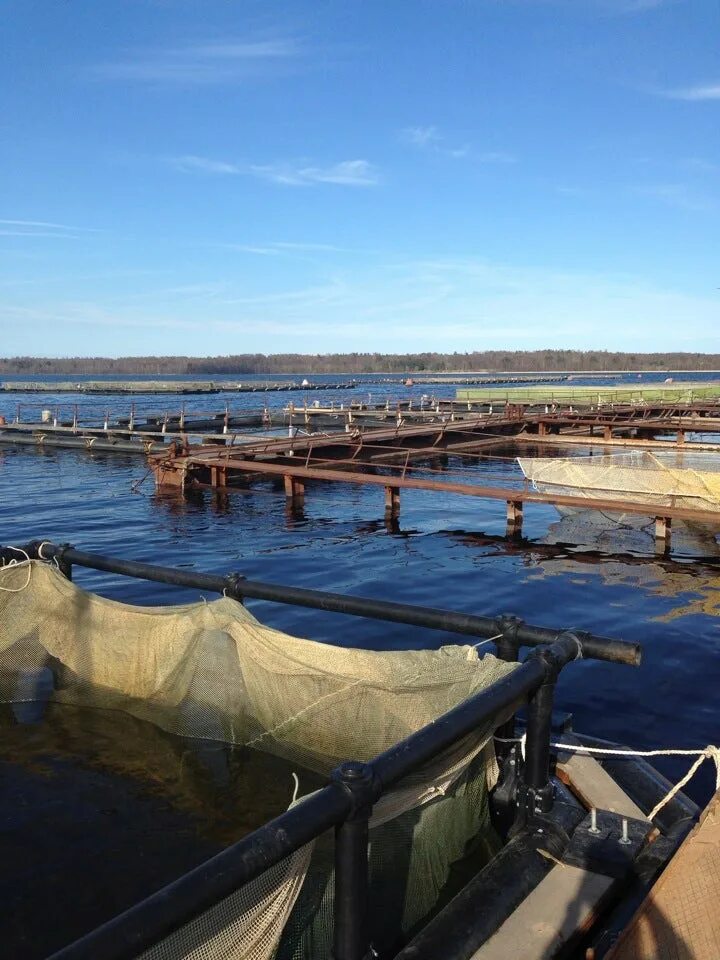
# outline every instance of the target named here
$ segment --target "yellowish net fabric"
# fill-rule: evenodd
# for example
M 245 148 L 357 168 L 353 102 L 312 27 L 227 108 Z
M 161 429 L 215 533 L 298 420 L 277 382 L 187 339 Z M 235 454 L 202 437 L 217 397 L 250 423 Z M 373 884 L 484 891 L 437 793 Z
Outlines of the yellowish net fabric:
M 644 503 L 654 506 L 680 506 L 706 511 L 720 511 L 720 458 L 678 454 L 666 460 L 648 452 L 635 452 L 628 455 L 608 455 L 566 458 L 517 458 L 523 473 L 541 492 L 553 492 L 587 498 L 612 498 Z
M 178 735 L 223 741 L 264 750 L 326 775 L 342 759 L 371 759 L 514 668 L 469 646 L 450 646 L 432 651 L 372 652 L 303 640 L 261 625 L 240 603 L 228 598 L 174 607 L 138 607 L 112 601 L 84 591 L 47 564 L 35 563 L 0 570 L 0 700 L 17 702 L 37 698 L 37 671 L 53 672 L 53 701 L 120 709 Z M 487 730 L 481 730 L 379 800 L 371 824 L 371 847 L 375 890 L 395 880 L 402 893 L 395 931 L 379 920 L 375 937 L 380 940 L 407 931 L 434 908 L 455 861 L 478 833 L 487 832 L 486 774 L 492 767 Z M 332 894 L 332 860 L 321 842 L 295 854 L 143 955 L 143 960 L 269 960 L 272 956 L 319 960 L 329 955 Z M 304 882 L 309 870 L 314 886 Z

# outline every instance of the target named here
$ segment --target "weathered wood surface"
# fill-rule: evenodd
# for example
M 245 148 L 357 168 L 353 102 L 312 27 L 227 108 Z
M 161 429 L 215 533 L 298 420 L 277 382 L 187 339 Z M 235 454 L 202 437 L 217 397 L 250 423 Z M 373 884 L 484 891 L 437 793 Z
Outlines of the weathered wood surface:
M 610 811 L 624 817 L 639 820 L 647 820 L 646 816 L 618 785 L 595 758 L 589 755 L 561 751 L 558 757 L 557 774 L 570 788 L 588 809 L 593 808 Z
M 611 892 L 616 880 L 575 867 L 566 865 L 554 867 L 489 940 L 472 956 L 471 960 L 550 960 L 573 938 L 589 929 Z
M 657 881 L 614 947 L 605 960 L 718 960 L 720 956 L 720 790 L 706 809 L 698 824 L 686 839 L 669 865 Z

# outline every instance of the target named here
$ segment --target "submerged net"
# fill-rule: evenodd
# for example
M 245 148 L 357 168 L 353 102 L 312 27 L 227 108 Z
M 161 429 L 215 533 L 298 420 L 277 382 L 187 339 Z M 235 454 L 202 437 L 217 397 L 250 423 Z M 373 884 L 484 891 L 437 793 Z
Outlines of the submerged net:
M 717 456 L 697 453 L 674 453 L 664 457 L 638 450 L 630 454 L 564 458 L 518 458 L 518 462 L 525 476 L 537 490 L 588 498 L 613 497 L 617 499 L 643 503 L 654 506 L 680 506 L 706 511 L 720 511 L 720 460 Z
M 177 735 L 253 747 L 324 775 L 344 759 L 370 759 L 507 673 L 513 666 L 468 646 L 449 646 L 433 651 L 372 652 L 303 640 L 261 625 L 241 604 L 229 598 L 172 607 L 136 607 L 101 598 L 70 583 L 53 566 L 35 562 L 0 570 L 0 701 L 16 703 L 47 699 L 60 703 L 121 710 Z M 487 776 L 493 767 L 487 730 L 480 730 L 384 795 L 373 809 L 370 850 L 372 935 L 377 948 L 390 949 L 431 913 L 448 890 L 454 867 L 473 844 L 491 843 L 487 806 Z M 144 960 L 270 960 L 322 960 L 330 955 L 333 878 L 332 834 L 297 852 L 142 955 Z

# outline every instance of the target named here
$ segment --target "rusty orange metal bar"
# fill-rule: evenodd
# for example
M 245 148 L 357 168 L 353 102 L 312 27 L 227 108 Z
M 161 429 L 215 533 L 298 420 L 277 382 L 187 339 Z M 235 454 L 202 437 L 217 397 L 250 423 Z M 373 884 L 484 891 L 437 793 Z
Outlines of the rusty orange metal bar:
M 533 503 L 626 513 L 642 516 L 690 520 L 720 525 L 720 512 L 667 505 L 642 504 L 638 502 L 612 498 L 590 498 L 561 494 L 547 494 L 525 488 L 493 487 L 408 477 L 386 476 L 343 470 L 317 468 L 235 459 L 223 461 L 223 466 L 230 470 L 248 474 L 288 477 L 297 480 L 314 480 L 377 486 L 395 490 L 410 489 L 441 492 L 509 502 L 514 504 Z M 192 458 L 188 458 L 187 467 L 192 469 Z M 197 466 L 207 466 L 201 462 Z

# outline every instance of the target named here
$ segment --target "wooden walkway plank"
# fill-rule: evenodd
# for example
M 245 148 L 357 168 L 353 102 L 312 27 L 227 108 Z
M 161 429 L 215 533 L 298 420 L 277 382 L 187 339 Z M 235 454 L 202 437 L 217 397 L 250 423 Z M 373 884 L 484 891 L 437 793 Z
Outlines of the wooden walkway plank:
M 562 752 L 558 755 L 557 774 L 570 788 L 588 809 L 594 808 L 609 811 L 628 818 L 649 822 L 642 811 L 618 785 L 595 758 L 587 754 Z
M 587 931 L 600 912 L 618 880 L 571 866 L 555 866 L 484 945 L 472 955 L 471 960 L 548 960 L 577 935 Z

